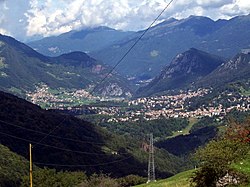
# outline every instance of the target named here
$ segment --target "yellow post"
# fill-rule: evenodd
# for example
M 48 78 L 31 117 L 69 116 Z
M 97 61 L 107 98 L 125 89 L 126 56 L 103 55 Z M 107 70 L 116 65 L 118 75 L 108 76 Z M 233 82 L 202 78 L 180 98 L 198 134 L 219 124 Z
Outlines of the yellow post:
M 33 145 L 29 144 L 29 149 L 30 163 L 30 172 L 29 170 L 30 178 L 30 187 L 34 186 L 33 185 L 32 178 L 32 146 Z

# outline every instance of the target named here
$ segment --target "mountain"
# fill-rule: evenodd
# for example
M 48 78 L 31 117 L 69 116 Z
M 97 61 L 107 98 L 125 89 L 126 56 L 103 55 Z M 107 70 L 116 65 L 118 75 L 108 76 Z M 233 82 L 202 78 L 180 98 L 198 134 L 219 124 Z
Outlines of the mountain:
M 180 89 L 184 89 L 192 84 L 210 73 L 223 63 L 226 62 L 222 58 L 193 48 L 189 50 L 179 54 L 172 60 L 170 64 L 165 67 L 161 72 L 160 75 L 155 77 L 149 84 L 144 87 L 141 87 L 138 91 L 138 95 L 148 95 L 169 90 Z
M 222 64 L 216 69 L 198 82 L 197 85 L 200 86 L 209 86 L 211 85 L 215 87 L 222 86 L 228 83 L 236 82 L 237 81 L 241 81 L 245 82 L 250 80 L 250 52 L 246 52 L 244 53 L 240 53 L 235 56 L 230 60 Z
M 106 66 L 82 52 L 73 52 L 55 57 L 47 57 L 35 51 L 31 48 L 23 44 L 8 36 L 0 35 L 0 89 L 21 94 L 34 90 L 36 85 L 42 83 L 47 85 L 51 88 L 82 89 L 89 89 L 90 87 L 95 85 L 105 77 L 110 70 L 109 66 Z M 103 84 L 102 84 L 97 88 L 95 93 L 116 96 L 121 96 L 125 94 L 125 92 L 130 92 L 129 86 L 123 78 L 115 73 L 112 73 Z
M 153 27 L 145 34 L 141 40 L 123 61 L 117 68 L 118 72 L 126 76 L 130 79 L 136 78 L 140 80 L 149 79 L 157 75 L 164 66 L 170 63 L 173 58 L 181 51 L 185 51 L 191 48 L 197 48 L 201 50 L 227 58 L 231 58 L 242 49 L 249 49 L 250 37 L 249 33 L 250 27 L 250 15 L 243 16 L 239 16 L 229 20 L 220 20 L 214 21 L 206 17 L 196 16 L 191 16 L 185 19 L 178 20 L 176 19 L 170 19 Z M 135 42 L 143 31 L 140 31 L 118 42 L 111 46 L 96 52 L 92 52 L 91 55 L 95 58 L 101 60 L 105 63 L 113 66 L 121 57 Z
M 59 35 L 60 36 L 47 37 L 37 41 L 33 41 L 27 44 L 38 52 L 48 56 L 56 56 L 74 51 L 78 51 L 89 52 L 96 51 L 104 48 L 132 34 L 134 32 L 126 32 L 109 28 L 104 26 L 100 27 L 94 28 L 89 28 L 77 31 L 72 31 Z
M 0 91 L 0 144 L 6 146 L 11 150 L 28 159 L 28 145 L 32 142 L 33 163 L 41 167 L 46 166 L 58 169 L 69 170 L 87 171 L 87 174 L 94 173 L 108 173 L 116 177 L 125 176 L 131 174 L 137 174 L 143 176 L 147 176 L 147 163 L 148 153 L 140 148 L 140 142 L 129 137 L 124 137 L 118 136 L 100 128 L 90 123 L 72 116 L 49 110 L 43 110 L 38 106 L 10 94 L 6 93 Z M 157 175 L 168 176 L 179 171 L 185 164 L 183 160 L 163 150 L 157 148 Z

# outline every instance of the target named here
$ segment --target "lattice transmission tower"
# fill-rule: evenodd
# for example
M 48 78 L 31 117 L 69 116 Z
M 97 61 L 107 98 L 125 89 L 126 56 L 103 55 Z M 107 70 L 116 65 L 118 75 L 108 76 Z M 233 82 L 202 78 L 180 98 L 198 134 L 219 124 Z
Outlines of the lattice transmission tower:
M 155 176 L 155 170 L 154 155 L 154 147 L 153 142 L 154 142 L 153 138 L 153 134 L 150 134 L 150 142 L 149 153 L 148 168 L 148 179 L 147 183 L 151 182 L 155 182 L 156 181 Z

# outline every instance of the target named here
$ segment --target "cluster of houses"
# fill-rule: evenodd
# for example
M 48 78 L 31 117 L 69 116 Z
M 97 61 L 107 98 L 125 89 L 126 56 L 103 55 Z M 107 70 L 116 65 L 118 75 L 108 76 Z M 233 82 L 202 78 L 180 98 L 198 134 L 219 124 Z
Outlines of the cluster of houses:
M 90 93 L 83 89 L 67 91 L 63 89 L 61 90 L 55 90 L 57 91 L 52 90 L 45 84 L 39 84 L 41 85 L 36 85 L 36 90 L 33 92 L 29 92 L 26 94 L 28 101 L 29 99 L 32 103 L 40 105 L 45 103 L 48 108 L 63 109 L 67 106 L 73 103 L 80 103 L 84 100 L 93 98 L 94 97 L 90 95 Z
M 250 110 L 250 96 L 245 96 L 235 97 L 231 94 L 227 94 L 230 96 L 227 100 L 227 105 L 225 106 L 221 103 L 216 105 L 210 104 L 207 106 L 203 105 L 194 110 L 189 110 L 189 103 L 185 102 L 187 99 L 203 97 L 205 95 L 213 91 L 206 89 L 200 89 L 196 91 L 189 91 L 189 92 L 176 95 L 168 96 L 158 96 L 146 98 L 139 98 L 135 100 L 129 101 L 128 104 L 131 108 L 135 107 L 135 109 L 119 116 L 115 115 L 119 112 L 117 108 L 114 109 L 110 108 L 99 111 L 99 114 L 104 114 L 112 116 L 107 122 L 118 122 L 133 121 L 137 121 L 143 118 L 146 120 L 152 120 L 160 118 L 189 118 L 191 117 L 196 118 L 200 118 L 206 116 L 217 116 L 222 118 L 229 112 L 234 109 L 241 111 L 246 111 Z
M 126 105 L 108 106 L 89 106 L 88 109 L 97 113 L 97 114 L 109 116 L 108 122 L 116 122 L 137 121 L 141 119 L 150 120 L 161 118 L 191 118 L 189 117 L 199 118 L 205 116 L 217 116 L 222 117 L 232 110 L 235 109 L 242 111 L 246 111 L 250 110 L 250 96 L 239 95 L 235 96 L 231 93 L 226 94 L 227 98 L 226 102 L 217 102 L 224 96 L 220 95 L 215 99 L 217 104 L 210 103 L 208 106 L 203 105 L 191 110 L 189 107 L 191 98 L 198 99 L 212 92 L 212 89 L 199 89 L 195 91 L 180 92 L 181 94 L 146 97 L 124 101 Z M 58 91 L 52 94 L 53 90 L 48 90 L 50 89 L 45 83 L 40 85 L 36 86 L 36 91 L 32 93 L 28 93 L 27 96 L 31 102 L 40 105 L 45 102 L 49 108 L 64 109 L 67 107 L 68 111 L 73 108 L 69 104 L 76 103 L 80 103 L 87 100 L 97 100 L 98 98 L 91 96 L 86 90 L 76 90 L 66 91 L 64 90 Z M 79 110 L 81 109 L 81 105 L 79 104 Z

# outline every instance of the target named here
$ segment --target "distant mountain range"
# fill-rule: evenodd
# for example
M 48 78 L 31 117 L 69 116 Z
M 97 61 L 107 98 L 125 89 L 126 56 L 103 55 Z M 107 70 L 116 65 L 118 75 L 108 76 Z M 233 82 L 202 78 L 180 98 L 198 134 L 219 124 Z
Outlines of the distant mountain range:
M 33 41 L 27 44 L 38 52 L 48 56 L 58 56 L 65 53 L 69 53 L 75 51 L 89 52 L 96 51 L 100 50 L 132 34 L 134 32 L 126 32 L 102 26 L 103 27 L 91 28 L 87 28 L 82 30 L 76 31 L 72 31 L 62 34 L 58 36 L 47 37 L 37 41 Z
M 246 16 L 241 16 L 228 20 L 222 20 L 214 21 L 206 17 L 192 16 L 188 18 L 180 20 L 172 19 L 168 20 L 157 25 L 150 29 L 138 44 L 117 68 L 117 71 L 129 77 L 133 77 L 141 79 L 146 79 L 151 78 L 158 74 L 163 66 L 169 64 L 174 57 L 179 53 L 193 47 L 201 50 L 227 58 L 230 58 L 243 49 L 250 49 L 250 37 L 249 33 L 250 27 L 250 15 Z M 121 41 L 109 47 L 97 52 L 92 52 L 91 55 L 97 59 L 99 59 L 108 64 L 114 65 L 130 46 L 132 46 L 135 41 L 143 31 L 141 31 L 128 38 Z
M 35 51 L 31 48 L 23 44 L 8 36 L 0 35 L 0 88 L 3 90 L 16 93 L 22 93 L 33 90 L 37 84 L 42 83 L 47 85 L 52 88 L 58 88 L 60 87 L 68 89 L 88 89 L 92 86 L 94 86 L 105 77 L 110 70 L 109 66 L 106 66 L 82 52 L 73 52 L 55 57 L 47 57 Z M 113 72 L 104 82 L 95 89 L 95 93 L 115 96 L 121 96 L 131 91 L 125 79 Z
M 250 50 L 250 37 L 249 33 L 250 27 L 250 14 L 236 17 L 229 20 L 220 20 L 214 21 L 207 17 L 195 16 L 191 16 L 185 19 L 179 20 L 172 18 L 152 27 L 135 47 L 116 69 L 117 71 L 131 80 L 138 81 L 150 79 L 157 75 L 164 66 L 170 63 L 175 56 L 182 51 L 185 51 L 191 48 L 196 48 L 226 58 L 231 58 L 243 49 Z M 45 38 L 41 40 L 32 42 L 28 44 L 40 52 L 47 55 L 57 55 L 75 50 L 88 51 L 91 56 L 113 67 L 144 31 L 134 32 L 123 32 L 105 27 L 98 27 L 98 28 L 79 31 L 73 31 L 58 36 Z
M 248 31 L 250 30 L 250 15 L 234 17 L 233 19 L 227 20 L 222 20 L 214 21 L 206 17 L 192 16 L 183 20 L 171 19 L 167 20 L 151 28 L 142 39 L 121 63 L 115 68 L 118 73 L 113 72 L 111 76 L 95 90 L 96 93 L 108 96 L 131 96 L 132 90 L 125 77 L 134 84 L 144 85 L 137 92 L 138 95 L 149 95 L 174 89 L 187 88 L 191 86 L 208 86 L 223 85 L 224 83 L 248 77 L 248 68 L 240 71 L 235 71 L 227 69 L 223 65 L 237 53 L 242 57 L 241 51 L 247 54 L 250 50 L 250 36 Z M 89 90 L 104 78 L 114 65 L 134 43 L 143 31 L 137 32 L 124 32 L 105 27 L 100 27 L 92 29 L 87 29 L 80 31 L 73 31 L 57 36 L 43 39 L 28 44 L 37 49 L 34 50 L 10 37 L 0 35 L 0 89 L 16 93 L 21 93 L 34 89 L 35 85 L 40 83 L 44 83 L 53 88 L 68 88 L 85 89 Z M 49 48 L 59 48 L 60 50 L 54 54 L 61 54 L 53 57 L 47 56 L 37 52 L 43 52 L 48 55 L 52 55 L 48 51 Z M 237 61 L 237 55 L 231 62 Z M 83 53 L 87 49 L 90 53 Z M 217 67 L 222 69 L 214 71 Z M 247 61 L 242 66 L 247 66 Z M 180 54 L 181 50 L 186 52 Z M 145 86 L 145 83 L 151 82 Z

